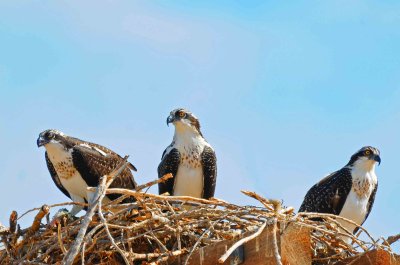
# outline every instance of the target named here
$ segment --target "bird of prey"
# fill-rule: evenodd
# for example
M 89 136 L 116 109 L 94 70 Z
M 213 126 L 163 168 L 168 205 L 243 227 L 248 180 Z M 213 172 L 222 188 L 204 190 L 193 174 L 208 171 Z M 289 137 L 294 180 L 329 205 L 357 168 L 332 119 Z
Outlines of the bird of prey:
M 376 164 L 381 162 L 380 151 L 376 148 L 369 146 L 365 146 L 351 156 L 350 161 L 341 169 L 332 173 L 324 178 L 316 184 L 308 191 L 298 212 L 311 212 L 335 214 L 353 221 L 359 225 L 362 225 L 370 213 L 375 199 L 375 195 L 378 187 L 377 177 L 375 173 L 375 168 Z M 358 229 L 355 225 L 349 223 L 343 220 L 338 221 L 350 232 L 356 233 Z
M 204 138 L 200 130 L 200 124 L 198 118 L 186 109 L 180 108 L 171 111 L 167 120 L 167 125 L 171 123 L 175 126 L 175 133 L 171 144 L 163 152 L 161 161 L 158 167 L 158 174 L 159 178 L 170 172 L 174 176 L 163 183 L 159 183 L 159 193 L 162 194 L 166 192 L 174 196 L 189 196 L 208 199 L 214 196 L 217 173 L 217 164 L 215 152 L 211 146 Z
M 42 131 L 37 140 L 37 147 L 44 146 L 46 150 L 45 157 L 48 169 L 55 184 L 64 194 L 75 202 L 86 203 L 90 201 L 93 193 L 87 193 L 87 186 L 94 187 L 98 186 L 101 177 L 113 171 L 121 162 L 123 158 L 111 150 L 103 146 L 68 136 L 61 132 L 53 129 Z M 137 170 L 131 163 L 129 166 L 118 176 L 114 180 L 110 187 L 119 188 L 134 189 L 136 186 L 131 170 Z M 71 215 L 75 215 L 83 208 L 82 206 L 74 205 L 71 211 Z M 105 202 L 118 198 L 121 195 L 115 194 L 110 194 L 105 197 Z

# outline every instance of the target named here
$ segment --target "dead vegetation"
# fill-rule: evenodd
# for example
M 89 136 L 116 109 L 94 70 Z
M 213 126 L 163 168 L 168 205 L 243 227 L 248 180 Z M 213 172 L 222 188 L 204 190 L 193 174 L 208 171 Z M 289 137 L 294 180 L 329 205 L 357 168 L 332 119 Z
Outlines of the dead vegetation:
M 364 252 L 377 249 L 392 253 L 390 245 L 399 239 L 399 236 L 375 240 L 362 226 L 356 236 L 344 229 L 337 220 L 341 218 L 333 215 L 308 213 L 294 214 L 293 208 L 282 208 L 280 201 L 266 199 L 252 192 L 242 191 L 245 195 L 249 196 L 261 203 L 263 207 L 247 206 L 239 206 L 217 199 L 207 200 L 183 196 L 173 197 L 146 193 L 147 188 L 171 177 L 167 175 L 160 179 L 138 187 L 135 191 L 120 189 L 107 189 L 111 182 L 127 165 L 126 160 L 113 172 L 102 178 L 101 184 L 96 188 L 93 202 L 89 205 L 86 215 L 75 220 L 66 214 L 55 217 L 51 222 L 48 212 L 53 207 L 74 204 L 69 203 L 45 206 L 30 211 L 38 211 L 30 228 L 21 229 L 18 224 L 19 217 L 15 211 L 11 213 L 9 227 L 0 225 L 0 234 L 2 241 L 0 252 L 0 264 L 7 264 L 172 264 L 192 264 L 190 258 L 196 249 L 212 245 L 225 240 L 236 241 L 218 259 L 218 263 L 224 263 L 235 249 L 258 236 L 267 228 L 273 230 L 272 245 L 276 264 L 282 264 L 279 247 L 277 242 L 282 232 L 292 224 L 310 229 L 311 237 L 310 254 L 316 264 L 331 264 L 349 257 L 360 257 Z M 102 198 L 109 193 L 124 194 L 120 199 L 109 204 L 102 205 Z M 128 196 L 134 196 L 137 202 L 128 204 L 117 204 Z M 351 238 L 352 244 L 347 243 L 340 238 L 345 236 Z M 368 240 L 361 240 L 359 236 L 363 232 Z M 325 221 L 316 221 L 315 218 L 321 218 Z

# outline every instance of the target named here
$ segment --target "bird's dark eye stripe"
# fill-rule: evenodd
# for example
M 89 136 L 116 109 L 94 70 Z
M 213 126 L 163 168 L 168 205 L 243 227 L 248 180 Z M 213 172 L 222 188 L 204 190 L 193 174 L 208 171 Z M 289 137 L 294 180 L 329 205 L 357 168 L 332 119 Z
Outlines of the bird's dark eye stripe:
M 46 138 L 54 138 L 54 133 L 50 132 L 46 132 L 45 135 Z

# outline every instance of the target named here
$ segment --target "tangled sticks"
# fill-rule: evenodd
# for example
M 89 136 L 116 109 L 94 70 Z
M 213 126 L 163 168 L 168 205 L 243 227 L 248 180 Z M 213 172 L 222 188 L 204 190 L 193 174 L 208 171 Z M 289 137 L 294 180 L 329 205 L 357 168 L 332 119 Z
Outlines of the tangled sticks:
M 360 231 L 367 236 L 367 240 L 363 240 L 342 228 L 338 220 L 342 218 L 333 215 L 305 213 L 295 215 L 292 208 L 281 208 L 281 202 L 266 199 L 252 192 L 242 192 L 262 203 L 263 207 L 247 206 L 239 206 L 218 199 L 208 200 L 183 196 L 169 196 L 149 194 L 142 191 L 172 176 L 167 175 L 160 179 L 140 186 L 135 191 L 120 189 L 107 189 L 112 180 L 126 167 L 126 157 L 124 162 L 114 171 L 103 178 L 98 188 L 92 188 L 95 192 L 94 200 L 89 205 L 86 215 L 76 220 L 64 216 L 51 223 L 47 217 L 47 224 L 41 224 L 42 219 L 47 216 L 51 208 L 72 203 L 44 206 L 39 209 L 32 226 L 22 230 L 17 224 L 18 217 L 16 211 L 11 214 L 9 227 L 0 226 L 0 234 L 3 246 L 0 250 L 0 264 L 17 264 L 27 262 L 34 264 L 76 264 L 80 263 L 91 264 L 163 264 L 174 261 L 180 264 L 190 264 L 190 258 L 196 249 L 226 240 L 233 240 L 237 242 L 220 255 L 218 262 L 223 263 L 237 247 L 259 236 L 265 227 L 273 226 L 277 236 L 291 223 L 313 229 L 311 247 L 313 251 L 314 259 L 327 264 L 331 264 L 348 256 L 357 256 L 370 249 L 381 248 L 391 252 L 390 245 L 395 239 L 391 238 L 391 242 L 379 242 L 370 237 L 367 231 L 361 227 Z M 123 194 L 122 198 L 102 206 L 102 199 L 106 193 L 118 193 Z M 278 241 L 275 237 L 273 251 L 277 264 L 281 264 Z M 127 204 L 118 204 L 127 196 L 136 197 L 136 202 Z M 341 236 L 352 238 L 353 244 L 348 244 L 342 240 Z M 325 221 L 315 221 L 315 217 L 321 218 Z

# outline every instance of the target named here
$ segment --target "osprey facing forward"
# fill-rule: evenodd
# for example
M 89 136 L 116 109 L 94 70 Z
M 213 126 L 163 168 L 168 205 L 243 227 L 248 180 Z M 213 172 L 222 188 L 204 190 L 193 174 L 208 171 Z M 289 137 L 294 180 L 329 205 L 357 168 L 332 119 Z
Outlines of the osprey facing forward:
M 316 184 L 308 191 L 298 212 L 313 212 L 334 214 L 351 220 L 361 226 L 367 218 L 372 208 L 378 186 L 377 177 L 375 173 L 375 168 L 376 164 L 381 162 L 380 154 L 379 150 L 373 147 L 367 146 L 362 148 L 352 156 L 348 164 L 341 169 L 329 175 Z M 354 233 L 358 230 L 355 225 L 339 220 L 340 223 L 349 231 Z
M 159 194 L 167 192 L 171 195 L 176 196 L 189 196 L 208 199 L 214 196 L 217 173 L 216 157 L 213 149 L 209 143 L 204 139 L 200 129 L 200 124 L 198 119 L 190 112 L 181 108 L 172 111 L 167 119 L 167 125 L 172 122 L 175 127 L 175 132 L 172 143 L 167 147 L 163 153 L 161 162 L 158 167 L 158 174 L 159 178 L 168 173 L 172 174 L 173 178 L 169 179 L 164 183 L 159 183 Z
M 48 169 L 55 184 L 64 194 L 75 202 L 88 203 L 91 199 L 91 193 L 87 194 L 87 186 L 94 187 L 98 186 L 101 177 L 113 171 L 121 162 L 124 159 L 111 150 L 100 145 L 80 140 L 66 135 L 59 131 L 51 129 L 41 132 L 37 140 L 38 147 L 43 146 L 46 148 L 45 156 Z M 136 171 L 136 168 L 131 164 L 117 177 L 114 180 L 110 187 L 119 188 L 134 189 L 136 186 L 130 169 Z M 74 205 L 71 211 L 71 215 L 75 215 L 83 208 L 82 206 Z M 105 196 L 105 202 L 118 198 L 120 195 L 114 194 L 110 194 Z

